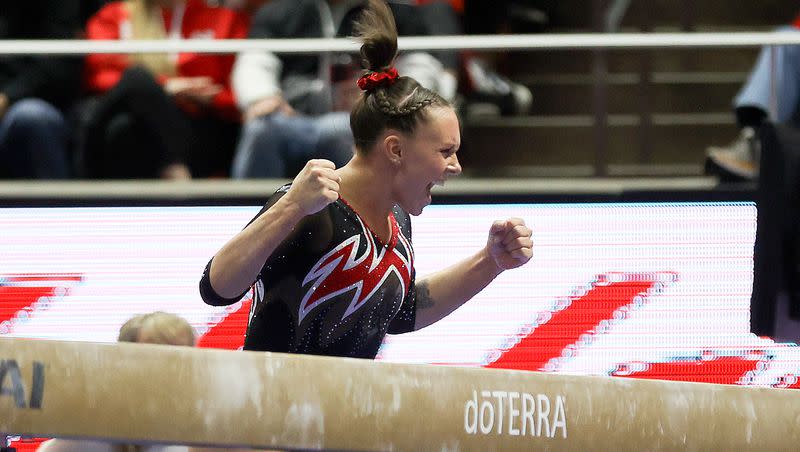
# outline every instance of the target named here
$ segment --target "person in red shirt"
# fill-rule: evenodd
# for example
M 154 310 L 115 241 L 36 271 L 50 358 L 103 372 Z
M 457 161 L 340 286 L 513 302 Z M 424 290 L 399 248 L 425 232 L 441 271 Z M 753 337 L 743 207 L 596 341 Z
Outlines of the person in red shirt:
M 226 55 L 187 53 L 160 54 L 90 54 L 85 61 L 85 88 L 96 96 L 86 109 L 83 148 L 87 175 L 91 177 L 160 177 L 170 179 L 224 175 L 229 167 L 239 130 L 240 116 L 228 81 L 235 56 Z M 246 37 L 248 29 L 247 17 L 230 9 L 208 6 L 203 0 L 129 0 L 108 3 L 89 19 L 86 31 L 88 39 L 107 40 L 152 39 L 237 39 Z

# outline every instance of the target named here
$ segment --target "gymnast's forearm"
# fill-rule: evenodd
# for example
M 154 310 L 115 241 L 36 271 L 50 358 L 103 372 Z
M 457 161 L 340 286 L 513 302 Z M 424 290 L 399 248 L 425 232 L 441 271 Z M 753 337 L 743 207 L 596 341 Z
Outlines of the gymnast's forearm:
M 261 268 L 282 241 L 288 236 L 303 217 L 301 209 L 284 198 L 282 198 L 224 245 L 212 260 L 209 272 L 209 282 L 214 291 L 222 297 L 229 298 L 236 297 L 246 290 L 255 280 Z
M 427 276 L 416 284 L 416 312 L 415 329 L 421 329 L 445 317 L 469 300 L 483 289 L 502 272 L 484 248 L 480 252 L 448 268 Z

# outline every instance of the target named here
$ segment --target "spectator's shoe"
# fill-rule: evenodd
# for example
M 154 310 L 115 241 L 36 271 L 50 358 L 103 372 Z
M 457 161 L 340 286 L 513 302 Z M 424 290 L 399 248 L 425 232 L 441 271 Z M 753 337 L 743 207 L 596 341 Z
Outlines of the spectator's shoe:
M 498 113 L 504 115 L 523 115 L 529 113 L 532 102 L 532 95 L 530 90 L 523 85 L 511 81 L 487 67 L 486 63 L 479 58 L 474 57 L 467 60 L 464 67 L 470 92 L 467 96 L 468 103 L 475 105 L 488 104 Z
M 754 181 L 758 179 L 759 171 L 760 143 L 754 129 L 750 127 L 746 127 L 741 130 L 739 137 L 727 147 L 707 147 L 706 168 L 706 173 L 719 176 L 720 180 L 728 182 L 747 181 Z

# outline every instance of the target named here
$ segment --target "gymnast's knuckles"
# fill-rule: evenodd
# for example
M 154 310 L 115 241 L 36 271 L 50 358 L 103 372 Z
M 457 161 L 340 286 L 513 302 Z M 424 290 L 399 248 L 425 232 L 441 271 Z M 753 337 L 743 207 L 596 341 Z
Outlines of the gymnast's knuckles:
M 301 215 L 311 215 L 318 212 L 331 203 L 337 200 L 339 196 L 341 178 L 336 172 L 335 164 L 329 160 L 319 159 L 313 159 L 308 161 L 302 170 L 298 173 L 286 195 L 286 200 L 299 208 Z

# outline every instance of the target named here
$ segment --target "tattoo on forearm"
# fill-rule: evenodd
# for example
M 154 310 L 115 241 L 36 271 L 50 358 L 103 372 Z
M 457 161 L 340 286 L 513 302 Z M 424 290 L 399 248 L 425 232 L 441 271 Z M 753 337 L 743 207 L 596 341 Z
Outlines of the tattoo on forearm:
M 425 309 L 432 308 L 435 304 L 433 299 L 431 298 L 429 288 L 427 282 L 421 282 L 416 285 L 416 305 L 417 309 Z

